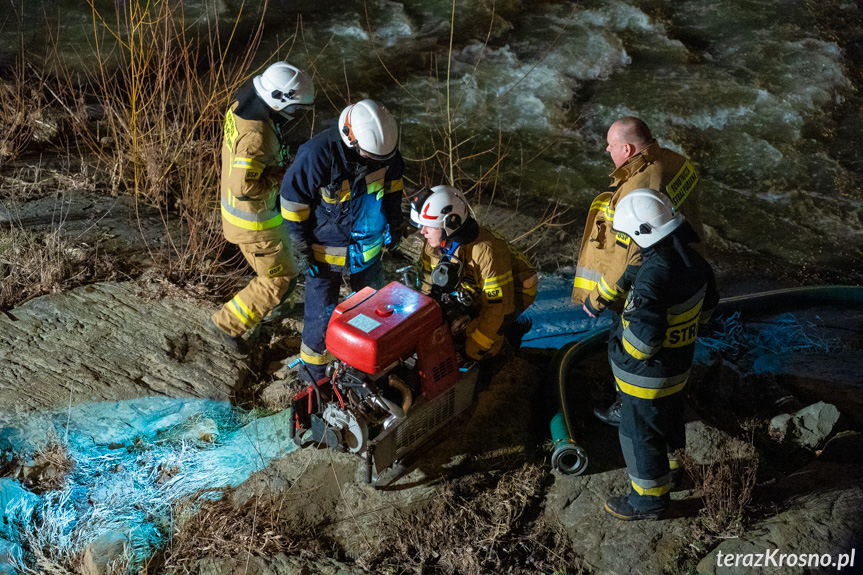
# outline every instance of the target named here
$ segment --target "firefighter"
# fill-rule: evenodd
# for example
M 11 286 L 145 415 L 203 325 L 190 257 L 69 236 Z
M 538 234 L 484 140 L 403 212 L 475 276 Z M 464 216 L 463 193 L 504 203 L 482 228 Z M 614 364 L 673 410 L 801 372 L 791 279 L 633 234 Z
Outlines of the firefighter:
M 431 290 L 431 274 L 443 259 L 453 259 L 463 264 L 462 286 L 473 295 L 479 312 L 465 330 L 465 354 L 472 359 L 481 360 L 495 356 L 500 350 L 505 339 L 516 349 L 520 347 L 522 337 L 531 328 L 531 322 L 523 313 L 536 299 L 538 280 L 535 268 L 517 248 L 498 235 L 477 223 L 463 194 L 453 186 L 441 185 L 418 193 L 411 201 L 411 221 L 421 232 L 426 241 L 420 258 L 424 292 Z
M 707 323 L 719 299 L 711 267 L 690 244 L 699 241 L 696 233 L 666 195 L 650 189 L 638 189 L 627 194 L 616 206 L 612 229 L 641 247 L 640 265 L 627 266 L 619 284 L 630 288 L 620 320 L 614 327 L 608 346 L 609 361 L 622 399 L 619 438 L 631 483 L 630 495 L 610 497 L 605 504 L 606 512 L 620 520 L 657 519 L 668 509 L 671 474 L 668 454 L 685 447 L 685 430 L 683 416 L 683 390 L 689 378 L 699 326 Z
M 351 289 L 355 291 L 367 286 L 378 288 L 383 286 L 382 249 L 395 249 L 401 240 L 403 219 L 401 211 L 403 160 L 397 147 L 398 131 L 396 121 L 386 107 L 372 100 L 363 100 L 344 108 L 336 126 L 317 135 L 298 149 L 296 159 L 286 173 L 281 186 L 281 206 L 298 258 L 299 269 L 305 274 L 305 298 L 304 323 L 300 356 L 306 367 L 300 374 L 317 381 L 324 377 L 326 365 L 331 359 L 325 344 L 326 327 L 337 301 L 343 274 L 347 276 Z
M 639 247 L 627 238 L 614 236 L 612 225 L 616 207 L 623 198 L 635 189 L 648 188 L 660 191 L 668 196 L 675 207 L 685 216 L 700 238 L 704 237 L 697 192 L 698 176 L 692 163 L 682 155 L 659 146 L 647 125 L 636 117 L 624 116 L 612 124 L 607 133 L 607 149 L 616 168 L 611 174 L 612 181 L 608 190 L 595 198 L 590 208 L 579 254 L 571 301 L 582 306 L 586 314 L 594 318 L 607 309 L 612 309 L 615 323 L 626 292 L 621 283 L 622 274 L 628 265 L 637 265 L 640 260 Z M 620 397 L 607 409 L 593 411 L 602 422 L 617 426 L 620 419 Z
M 289 124 L 294 118 L 312 107 L 315 93 L 311 78 L 294 66 L 284 62 L 277 62 L 241 87 L 235 95 L 226 113 L 223 134 L 221 185 L 221 212 L 224 235 L 227 241 L 236 244 L 257 276 L 210 318 L 211 329 L 218 333 L 233 351 L 244 351 L 243 333 L 254 327 L 280 304 L 286 302 L 294 287 L 297 273 L 290 247 L 289 236 L 277 204 L 279 184 L 286 168 L 288 153 L 285 137 Z

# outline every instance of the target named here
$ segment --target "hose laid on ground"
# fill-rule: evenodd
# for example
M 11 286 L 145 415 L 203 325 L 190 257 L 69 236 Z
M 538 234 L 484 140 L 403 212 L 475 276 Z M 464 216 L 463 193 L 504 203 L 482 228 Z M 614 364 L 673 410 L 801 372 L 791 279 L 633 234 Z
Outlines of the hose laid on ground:
M 566 392 L 566 377 L 571 368 L 586 355 L 598 349 L 607 343 L 610 327 L 592 329 L 583 339 L 568 343 L 556 353 L 552 362 L 554 377 L 556 377 L 559 394 L 559 409 L 550 422 L 550 429 L 554 447 L 551 463 L 554 470 L 567 475 L 579 475 L 587 469 L 588 459 L 586 452 L 576 443 L 573 423 L 569 414 Z M 781 306 L 785 307 L 803 304 L 850 303 L 863 303 L 863 287 L 855 286 L 819 286 L 780 289 L 721 299 L 714 314 L 724 314 L 754 310 L 765 311 Z

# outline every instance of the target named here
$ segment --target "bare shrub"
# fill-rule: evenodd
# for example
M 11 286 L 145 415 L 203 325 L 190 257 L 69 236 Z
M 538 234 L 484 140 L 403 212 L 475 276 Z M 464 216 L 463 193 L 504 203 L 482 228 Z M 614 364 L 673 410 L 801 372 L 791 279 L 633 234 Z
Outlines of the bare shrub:
M 381 541 L 360 560 L 363 566 L 375 572 L 424 573 L 432 571 L 450 574 L 519 573 L 553 572 L 565 566 L 574 567 L 566 535 L 561 529 L 542 518 L 534 518 L 548 472 L 544 464 L 527 463 L 501 474 L 478 473 L 443 485 L 433 499 L 420 508 L 405 512 L 397 510 L 379 531 L 397 533 L 397 537 Z
M 186 19 L 183 3 L 175 0 L 115 3 L 116 13 L 111 15 L 101 13 L 95 2 L 89 1 L 96 22 L 94 40 L 97 67 L 91 71 L 89 81 L 104 113 L 102 123 L 79 123 L 82 137 L 110 173 L 113 191 L 129 190 L 136 199 L 159 209 L 168 232 L 169 247 L 165 253 L 153 254 L 155 260 L 166 268 L 171 279 L 180 282 L 197 280 L 210 271 L 224 247 L 217 207 L 218 176 L 222 121 L 228 98 L 244 80 L 247 66 L 259 43 L 260 27 L 245 49 L 245 56 L 235 61 L 225 59 L 230 41 L 223 45 L 216 23 L 217 18 L 190 23 Z M 179 232 L 170 233 L 175 224 L 179 224 Z
M 733 442 L 726 442 L 712 455 L 716 458 L 714 463 L 704 464 L 697 463 L 689 454 L 682 450 L 677 453 L 679 460 L 695 483 L 696 491 L 700 492 L 705 507 L 700 512 L 700 521 L 705 530 L 717 536 L 739 536 L 745 528 L 747 519 L 752 509 L 753 491 L 756 484 L 758 464 L 758 455 L 753 443 L 754 438 L 750 435 L 747 443 Z

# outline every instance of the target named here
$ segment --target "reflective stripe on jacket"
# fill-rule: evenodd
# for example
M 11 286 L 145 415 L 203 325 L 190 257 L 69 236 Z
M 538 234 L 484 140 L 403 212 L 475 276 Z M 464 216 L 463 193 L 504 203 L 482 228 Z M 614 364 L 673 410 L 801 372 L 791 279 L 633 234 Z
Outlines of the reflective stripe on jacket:
M 699 325 L 708 322 L 718 300 L 714 277 L 711 267 L 690 245 L 683 248 L 692 267 L 687 266 L 671 240 L 667 240 L 641 251 L 642 265 L 626 268 L 624 282 L 632 286 L 626 299 L 626 305 L 609 343 L 609 360 L 620 392 L 642 398 L 653 399 L 670 395 L 683 389 L 689 377 Z M 679 231 L 688 242 L 698 238 L 688 225 L 684 224 Z
M 684 215 L 695 230 L 699 238 L 703 238 L 703 229 L 697 192 L 698 176 L 691 162 L 684 157 L 672 151 L 661 147 L 655 141 L 610 174 L 613 180 L 609 190 L 596 197 L 589 212 L 580 250 L 571 300 L 578 304 L 584 304 L 596 314 L 625 298 L 626 290 L 619 283 L 627 266 L 640 264 L 639 248 L 624 235 L 617 235 L 612 228 L 614 212 L 617 205 L 629 192 L 642 188 L 650 188 L 667 194 Z
M 403 159 L 398 151 L 390 160 L 382 162 L 362 159 L 344 145 L 338 132 L 334 128 L 316 135 L 313 139 L 299 147 L 296 157 L 283 179 L 281 189 L 281 214 L 287 224 L 297 250 L 306 257 L 331 266 L 346 266 L 353 272 L 367 268 L 380 256 L 388 226 L 400 227 L 403 217 L 401 210 Z
M 267 232 L 282 224 L 282 217 L 277 208 L 278 185 L 283 169 L 279 167 L 280 159 L 280 144 L 276 130 L 271 120 L 246 120 L 234 114 L 238 102 L 234 102 L 226 113 L 223 133 L 221 181 L 220 186 L 220 207 L 225 238 L 231 243 L 245 243 L 265 240 L 277 231 Z
M 495 355 L 503 344 L 504 320 L 515 318 L 535 301 L 538 287 L 538 280 L 536 269 L 518 248 L 490 230 L 481 226 L 476 240 L 465 245 L 459 245 L 454 255 L 464 263 L 465 269 L 461 287 L 474 295 L 478 316 L 467 328 L 468 350 L 476 349 L 480 356 L 487 354 Z M 431 289 L 430 274 L 440 261 L 441 251 L 425 242 L 420 261 L 423 271 L 423 289 L 427 292 Z

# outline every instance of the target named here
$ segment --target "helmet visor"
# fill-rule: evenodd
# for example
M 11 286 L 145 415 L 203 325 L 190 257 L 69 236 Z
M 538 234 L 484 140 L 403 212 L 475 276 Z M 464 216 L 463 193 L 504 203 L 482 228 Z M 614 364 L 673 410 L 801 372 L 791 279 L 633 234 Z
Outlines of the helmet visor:
M 397 151 L 397 147 L 392 150 L 389 154 L 383 155 L 374 154 L 367 151 L 363 149 L 357 145 L 356 148 L 357 152 L 363 157 L 379 161 L 383 161 L 391 159 L 395 155 Z
M 314 104 L 291 104 L 285 107 L 281 110 L 291 115 L 297 115 L 301 113 L 314 110 Z

